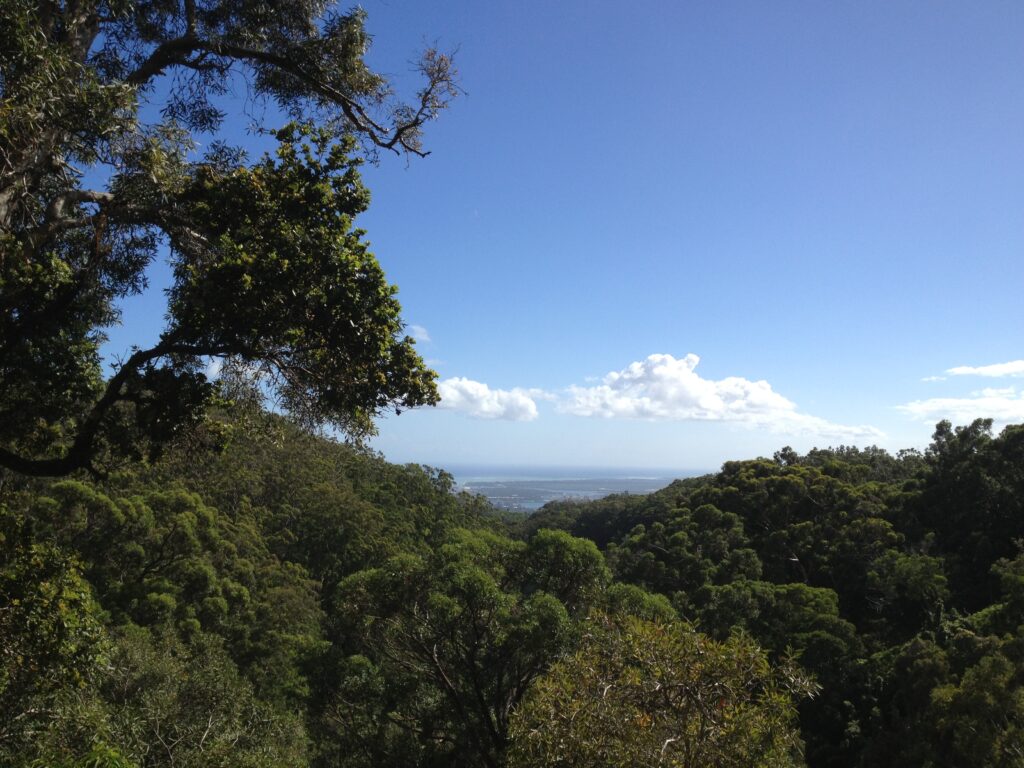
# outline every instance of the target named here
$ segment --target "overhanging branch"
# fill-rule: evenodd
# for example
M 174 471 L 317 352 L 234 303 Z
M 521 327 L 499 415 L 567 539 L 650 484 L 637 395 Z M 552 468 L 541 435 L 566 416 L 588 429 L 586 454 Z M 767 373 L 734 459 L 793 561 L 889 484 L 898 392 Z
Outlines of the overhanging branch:
M 129 379 L 148 363 L 170 355 L 223 355 L 233 353 L 231 347 L 201 346 L 183 343 L 171 334 L 166 336 L 154 347 L 134 352 L 108 381 L 103 394 L 84 419 L 72 443 L 63 456 L 48 458 L 33 458 L 20 455 L 0 446 L 0 466 L 29 476 L 42 477 L 63 476 L 82 469 L 98 476 L 103 473 L 93 464 L 99 437 L 108 414 L 117 403 L 131 399 L 125 391 L 125 386 Z
M 203 68 L 219 68 L 203 59 L 189 59 L 193 54 L 208 55 L 269 66 L 292 77 L 311 93 L 340 108 L 345 117 L 356 131 L 366 136 L 374 145 L 398 153 L 400 149 L 425 158 L 429 153 L 418 148 L 411 138 L 442 106 L 440 93 L 454 87 L 448 56 L 428 56 L 423 71 L 428 75 L 428 85 L 419 93 L 419 106 L 410 118 L 388 129 L 376 121 L 359 101 L 322 78 L 308 71 L 287 56 L 262 49 L 243 46 L 217 40 L 205 40 L 197 37 L 191 29 L 185 35 L 162 43 L 150 55 L 126 80 L 129 84 L 141 87 L 170 67 L 178 66 L 197 69 L 201 60 Z M 225 63 L 220 69 L 227 71 L 229 64 Z

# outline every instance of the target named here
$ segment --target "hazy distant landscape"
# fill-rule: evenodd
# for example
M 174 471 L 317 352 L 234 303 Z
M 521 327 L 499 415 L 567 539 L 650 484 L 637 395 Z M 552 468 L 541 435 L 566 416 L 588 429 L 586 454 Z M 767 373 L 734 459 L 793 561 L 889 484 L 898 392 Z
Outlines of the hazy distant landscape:
M 495 507 L 513 511 L 534 512 L 550 501 L 571 499 L 583 501 L 596 499 L 619 493 L 644 494 L 660 490 L 677 478 L 698 476 L 707 472 L 699 470 L 681 470 L 620 468 L 542 467 L 502 467 L 465 465 L 452 468 L 459 490 L 485 496 Z

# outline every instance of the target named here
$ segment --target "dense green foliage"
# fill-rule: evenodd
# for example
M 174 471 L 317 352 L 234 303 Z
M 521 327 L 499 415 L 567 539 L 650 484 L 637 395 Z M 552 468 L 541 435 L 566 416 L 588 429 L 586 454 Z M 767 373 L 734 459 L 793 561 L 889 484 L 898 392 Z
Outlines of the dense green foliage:
M 926 453 L 903 452 L 896 458 L 876 449 L 815 450 L 803 457 L 786 448 L 770 459 L 726 463 L 719 474 L 678 482 L 648 497 L 617 496 L 586 504 L 552 503 L 521 525 L 524 533 L 548 526 L 600 540 L 615 578 L 669 597 L 681 616 L 712 637 L 722 638 L 744 630 L 777 659 L 792 653 L 823 688 L 818 697 L 801 705 L 801 725 L 809 764 L 822 766 L 933 765 L 1020 765 L 1024 748 L 1021 727 L 1024 628 L 1020 588 L 1024 564 L 1024 426 L 1009 427 L 993 438 L 990 422 L 980 420 L 962 428 L 941 422 Z
M 94 480 L 39 481 L 4 475 L 0 577 L 0 627 L 4 638 L 0 698 L 5 725 L 0 735 L 0 763 L 19 765 L 349 765 L 501 765 L 506 760 L 513 717 L 523 700 L 556 661 L 577 649 L 595 610 L 663 623 L 677 620 L 669 601 L 634 585 L 613 584 L 606 559 L 592 541 L 545 529 L 520 540 L 481 498 L 453 493 L 450 475 L 417 466 L 397 467 L 354 448 L 310 435 L 282 418 L 240 406 L 221 417 L 229 442 L 220 454 L 201 454 L 189 442 L 175 448 L 160 463 Z
M 196 445 L 179 444 L 161 462 L 97 480 L 38 481 L 4 474 L 0 488 L 0 763 L 16 765 L 201 766 L 464 766 L 636 764 L 870 766 L 1017 766 L 1024 743 L 1024 526 L 1021 450 L 1024 427 L 1011 427 L 995 438 L 984 421 L 956 429 L 941 423 L 926 454 L 841 449 L 726 464 L 718 474 L 678 482 L 655 494 L 551 505 L 513 525 L 477 497 L 455 493 L 444 471 L 390 465 L 369 453 L 310 435 L 278 416 L 240 406 L 221 416 L 227 448 L 197 461 Z

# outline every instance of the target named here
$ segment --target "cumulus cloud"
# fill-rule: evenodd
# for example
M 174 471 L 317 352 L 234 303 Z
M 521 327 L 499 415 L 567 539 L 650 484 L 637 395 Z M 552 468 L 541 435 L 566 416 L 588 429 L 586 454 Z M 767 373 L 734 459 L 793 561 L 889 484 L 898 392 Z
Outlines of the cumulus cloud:
M 418 325 L 410 325 L 407 329 L 409 334 L 416 342 L 427 343 L 431 342 L 430 335 L 425 327 Z
M 491 389 L 487 384 L 460 377 L 455 377 L 438 382 L 438 389 L 441 399 L 438 407 L 453 410 L 479 419 L 500 419 L 516 421 L 531 421 L 537 418 L 538 412 L 534 397 L 541 393 L 537 390 L 528 390 L 517 388 L 511 390 Z
M 560 411 L 581 416 L 662 420 L 728 421 L 766 428 L 779 432 L 815 435 L 847 439 L 876 438 L 883 434 L 872 427 L 839 425 L 798 411 L 794 403 L 775 391 L 766 380 L 752 381 L 738 377 L 728 377 L 717 381 L 703 378 L 695 371 L 701 359 L 693 353 L 679 359 L 667 354 L 652 354 L 645 360 L 632 363 L 620 371 L 608 373 L 598 385 L 569 387 L 558 407 Z
M 978 418 L 992 418 L 996 423 L 1005 424 L 1024 421 L 1024 391 L 1018 392 L 1014 387 L 988 388 L 972 393 L 966 397 L 933 398 L 915 401 L 896 407 L 901 411 L 924 421 L 931 422 L 947 419 L 956 423 L 966 423 Z
M 947 374 L 959 376 L 969 375 L 987 377 L 1019 377 L 1024 376 L 1024 359 L 1007 362 L 975 367 L 969 366 L 958 366 L 947 370 Z

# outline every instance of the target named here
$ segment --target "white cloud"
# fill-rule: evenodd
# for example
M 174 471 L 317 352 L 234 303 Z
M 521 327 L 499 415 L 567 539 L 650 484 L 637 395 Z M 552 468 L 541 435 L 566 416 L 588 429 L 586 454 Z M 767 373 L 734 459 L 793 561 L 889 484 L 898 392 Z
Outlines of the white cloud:
M 934 376 L 928 376 L 921 379 L 922 382 L 936 382 L 945 381 L 947 377 L 943 376 L 938 376 L 932 375 Z
M 988 377 L 1003 377 L 1014 376 L 1012 377 L 1024 376 L 1024 359 L 1007 362 L 975 367 L 969 366 L 959 366 L 946 370 L 949 375 L 970 375 Z
M 1018 392 L 1012 387 L 993 389 L 984 389 L 967 397 L 959 397 L 933 398 L 915 401 L 896 407 L 901 411 L 924 421 L 933 422 L 947 418 L 955 423 L 966 423 L 978 418 L 992 418 L 996 423 L 1005 424 L 1024 421 L 1024 391 Z
M 972 393 L 972 397 L 987 398 L 1012 398 L 1016 393 L 1015 387 L 1009 386 L 1010 387 L 994 388 L 985 388 L 977 392 Z
M 773 390 L 767 380 L 753 381 L 738 377 L 728 377 L 717 381 L 702 378 L 695 370 L 701 358 L 691 353 L 679 360 L 668 354 L 652 354 L 644 361 L 634 362 L 620 371 L 608 373 L 600 384 L 585 387 L 573 386 L 566 389 L 566 396 L 559 404 L 559 411 L 581 416 L 662 420 L 728 421 L 766 428 L 778 432 L 808 434 L 847 439 L 881 437 L 883 433 L 871 427 L 838 425 L 798 411 L 794 403 Z
M 460 377 L 455 377 L 438 382 L 438 389 L 441 399 L 438 407 L 453 410 L 464 413 L 475 418 L 488 419 L 501 419 L 517 421 L 531 421 L 537 418 L 538 412 L 534 398 L 540 391 L 516 388 L 511 390 L 492 389 L 483 383 Z
M 524 392 L 531 398 L 535 400 L 541 400 L 549 402 L 558 402 L 558 395 L 540 388 L 527 388 L 529 389 L 519 390 Z
M 431 342 L 430 335 L 425 327 L 418 325 L 410 325 L 407 330 L 410 336 L 416 341 L 422 343 L 427 343 Z

